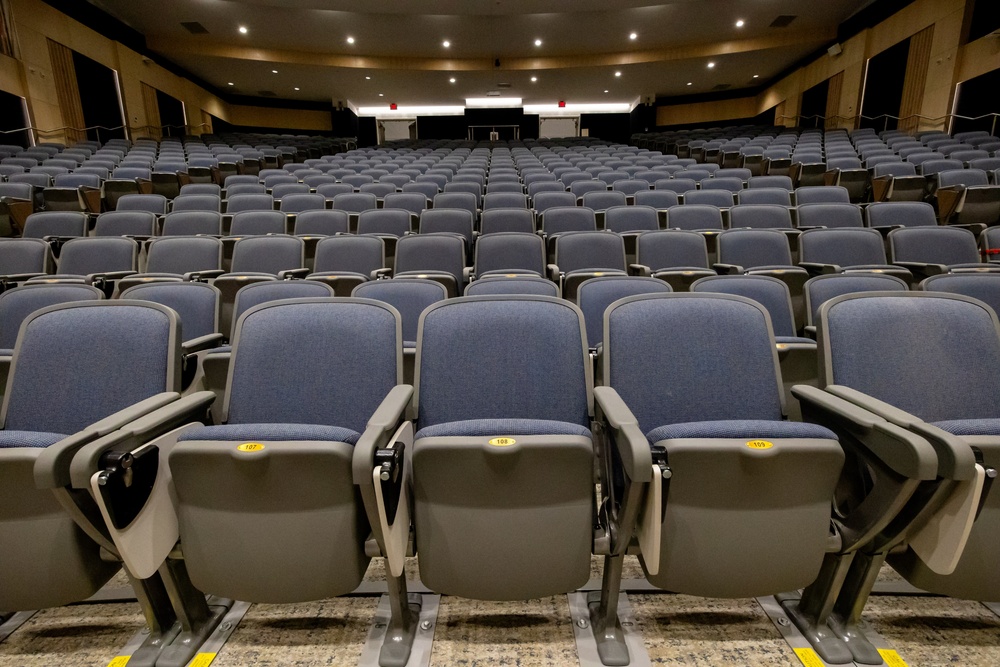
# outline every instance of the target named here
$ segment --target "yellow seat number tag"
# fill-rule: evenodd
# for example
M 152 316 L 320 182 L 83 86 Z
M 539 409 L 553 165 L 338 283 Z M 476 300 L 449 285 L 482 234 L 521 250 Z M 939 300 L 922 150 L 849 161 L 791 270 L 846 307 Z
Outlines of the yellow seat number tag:
M 249 452 L 253 452 L 262 450 L 266 447 L 261 443 L 244 443 L 237 446 L 237 451 Z
M 516 444 L 516 439 L 509 437 L 497 437 L 489 440 L 489 444 L 493 446 L 498 446 L 503 447 L 510 446 Z
M 764 440 L 752 440 L 745 443 L 748 448 L 760 450 L 769 449 L 774 446 L 772 442 Z

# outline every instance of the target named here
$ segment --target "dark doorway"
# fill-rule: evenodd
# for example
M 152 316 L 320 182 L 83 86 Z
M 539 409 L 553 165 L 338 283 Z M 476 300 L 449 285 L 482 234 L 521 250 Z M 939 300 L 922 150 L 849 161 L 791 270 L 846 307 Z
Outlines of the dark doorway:
M 898 117 L 900 111 L 909 50 L 910 39 L 906 39 L 889 48 L 870 59 L 868 63 L 861 114 L 860 128 L 874 128 L 879 131 L 897 129 L 899 120 L 888 116 Z
M 162 133 L 164 137 L 171 136 L 180 137 L 186 134 L 186 121 L 183 103 L 179 100 L 157 89 L 156 94 L 162 129 Z
M 827 105 L 829 89 L 829 78 L 803 92 L 801 102 L 799 126 L 806 128 L 816 128 L 823 129 L 825 125 L 825 116 Z
M 85 125 L 89 128 L 86 133 L 88 140 L 94 140 L 103 143 L 113 138 L 125 138 L 124 123 L 115 73 L 112 69 L 74 51 L 73 60 L 81 101 Z
M 1000 104 L 997 97 L 997 92 L 1000 88 L 1000 70 L 993 70 L 959 84 L 955 109 L 956 115 L 975 118 L 989 114 L 1000 112 Z M 1000 119 L 995 116 L 988 116 L 977 120 L 968 120 L 956 118 L 952 130 L 956 132 L 983 130 L 988 131 L 995 136 L 1000 129 Z
M 29 143 L 28 133 L 25 129 L 28 125 L 25 115 L 23 98 L 0 90 L 0 144 L 17 145 L 27 147 Z

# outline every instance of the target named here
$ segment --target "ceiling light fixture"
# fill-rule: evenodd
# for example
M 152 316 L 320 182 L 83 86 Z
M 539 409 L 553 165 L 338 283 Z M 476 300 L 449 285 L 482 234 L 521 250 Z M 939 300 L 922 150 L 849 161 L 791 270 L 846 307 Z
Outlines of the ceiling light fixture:
M 278 70 L 272 70 L 273 75 L 278 73 Z
M 715 67 L 715 63 L 713 62 L 708 62 L 707 67 L 710 68 L 710 69 Z
M 542 41 L 541 39 L 537 39 L 533 42 L 536 47 L 540 47 L 542 45 Z
M 367 80 L 371 80 L 371 76 L 366 76 L 365 79 Z
M 349 36 L 346 40 L 348 44 L 353 44 L 355 43 L 355 39 L 353 37 Z
M 691 82 L 689 82 L 685 85 L 690 86 L 694 84 Z
M 740 19 L 738 20 L 737 20 L 735 24 L 737 28 L 739 28 L 743 27 L 745 23 L 744 20 Z
M 379 93 L 378 96 L 380 97 L 384 97 L 384 94 L 383 93 Z
M 759 75 L 755 74 L 752 78 L 756 79 L 759 78 Z
M 299 87 L 295 87 L 294 89 L 295 91 L 299 91 L 300 89 Z
M 530 80 L 532 81 L 530 82 L 537 82 L 537 78 L 536 76 L 532 76 Z
M 622 74 L 621 71 L 616 71 L 614 74 L 615 77 L 621 77 Z
M 449 80 L 449 82 L 454 84 L 456 82 L 456 78 L 452 77 Z
M 444 48 L 448 48 L 451 46 L 450 41 L 446 40 L 445 39 L 442 43 L 442 45 Z
M 249 29 L 245 26 L 239 26 L 238 31 L 242 34 L 247 34 Z
M 609 90 L 605 89 L 604 92 L 605 94 L 609 93 Z
M 234 86 L 234 83 L 232 82 L 228 82 L 229 87 L 230 86 Z
M 637 33 L 633 32 L 631 34 L 630 32 L 629 39 L 632 40 L 636 40 L 638 36 Z

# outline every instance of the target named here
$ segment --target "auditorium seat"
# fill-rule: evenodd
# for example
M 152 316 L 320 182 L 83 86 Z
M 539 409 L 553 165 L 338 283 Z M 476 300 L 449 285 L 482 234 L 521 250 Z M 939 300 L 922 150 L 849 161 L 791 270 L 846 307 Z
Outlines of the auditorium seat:
M 559 283 L 563 298 L 575 302 L 577 288 L 584 281 L 592 277 L 606 275 L 627 275 L 627 267 L 624 242 L 621 236 L 612 232 L 592 231 L 570 231 L 556 235 L 554 243 L 554 263 L 549 265 L 549 278 Z
M 601 361 L 606 403 L 614 396 L 613 424 L 629 424 L 646 438 L 652 454 L 652 475 L 648 468 L 633 471 L 627 458 L 615 467 L 626 471 L 620 488 L 610 495 L 608 514 L 622 513 L 632 494 L 641 494 L 644 510 L 637 529 L 644 573 L 651 584 L 672 592 L 709 597 L 748 597 L 773 594 L 805 586 L 815 579 L 827 554 L 838 547 L 830 538 L 831 501 L 845 458 L 835 434 L 820 426 L 783 420 L 784 405 L 771 325 L 765 307 L 745 298 L 726 294 L 669 294 L 636 296 L 614 303 L 605 314 L 605 338 Z M 618 588 L 604 584 L 600 609 L 614 608 Z M 662 391 L 665 378 L 685 390 L 664 401 Z
M 817 275 L 806 282 L 804 290 L 806 307 L 806 322 L 805 333 L 815 338 L 819 310 L 823 303 L 837 296 L 853 293 L 885 291 L 905 291 L 909 289 L 908 282 L 892 275 L 861 272 L 857 273 L 841 273 Z
M 350 296 L 351 292 L 357 285 L 372 279 L 375 274 L 386 266 L 385 249 L 383 239 L 377 236 L 361 236 L 339 235 L 319 240 L 316 247 L 313 272 L 307 275 L 307 279 L 321 281 L 333 287 L 337 296 Z

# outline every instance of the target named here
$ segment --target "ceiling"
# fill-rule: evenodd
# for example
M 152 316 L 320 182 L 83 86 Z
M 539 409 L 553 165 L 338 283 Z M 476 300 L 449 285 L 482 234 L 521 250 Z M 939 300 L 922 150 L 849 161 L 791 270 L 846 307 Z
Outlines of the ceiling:
M 188 0 L 89 0 L 144 35 L 149 49 L 227 93 L 306 101 L 329 101 L 361 106 L 464 105 L 464 99 L 499 91 L 504 97 L 519 97 L 527 104 L 632 102 L 650 97 L 670 97 L 759 86 L 836 39 L 837 25 L 874 0 L 675 0 L 664 2 L 639 0 Z M 780 14 L 797 17 L 785 28 L 769 27 Z M 207 33 L 194 35 L 181 23 L 198 22 Z

